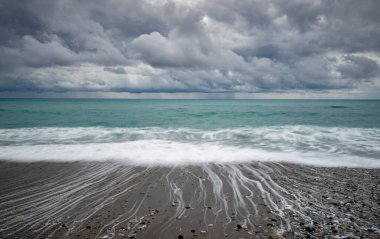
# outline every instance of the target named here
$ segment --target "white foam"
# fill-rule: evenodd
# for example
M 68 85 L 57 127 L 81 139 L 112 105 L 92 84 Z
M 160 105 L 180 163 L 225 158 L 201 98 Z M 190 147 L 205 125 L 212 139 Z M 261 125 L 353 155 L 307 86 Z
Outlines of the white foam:
M 46 128 L 6 129 L 0 129 L 0 159 L 5 160 L 28 161 L 98 161 L 113 160 L 133 165 L 140 165 L 144 166 L 157 165 L 167 166 L 212 163 L 245 163 L 255 161 L 289 162 L 321 166 L 336 167 L 340 166 L 353 167 L 380 168 L 380 131 L 376 129 L 359 129 L 293 126 L 275 127 L 228 129 L 209 131 L 186 129 L 138 128 L 133 129 L 121 128 Z
M 3 146 L 0 153 L 0 159 L 23 161 L 98 161 L 113 160 L 133 165 L 150 166 L 162 166 L 185 165 L 211 163 L 245 163 L 255 161 L 264 161 L 279 162 L 283 161 L 320 166 L 329 166 L 334 167 L 338 166 L 355 167 L 380 167 L 380 160 L 344 155 L 337 155 L 325 153 L 276 152 L 269 151 L 261 149 L 245 148 L 207 143 L 200 144 L 190 143 L 182 143 L 158 140 L 142 140 L 120 143 L 68 144 Z

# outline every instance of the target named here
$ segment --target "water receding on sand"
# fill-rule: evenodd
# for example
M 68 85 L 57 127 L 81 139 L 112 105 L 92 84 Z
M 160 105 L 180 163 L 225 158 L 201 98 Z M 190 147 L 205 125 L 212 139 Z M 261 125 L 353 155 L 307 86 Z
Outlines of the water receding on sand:
M 378 188 L 380 177 L 378 170 L 330 168 L 315 168 L 276 163 L 224 164 L 211 163 L 193 166 L 159 167 L 133 167 L 114 162 L 79 162 L 75 163 L 39 163 L 25 164 L 3 163 L 1 168 L 2 178 L 0 202 L 1 224 L 0 236 L 4 238 L 22 237 L 27 238 L 37 238 L 50 236 L 70 238 L 74 236 L 97 238 L 149 238 L 153 235 L 157 238 L 176 238 L 179 234 L 188 238 L 194 235 L 212 238 L 252 238 L 265 236 L 286 237 L 313 235 L 320 237 L 360 235 L 367 237 L 376 237 L 379 232 L 376 225 L 379 219 Z

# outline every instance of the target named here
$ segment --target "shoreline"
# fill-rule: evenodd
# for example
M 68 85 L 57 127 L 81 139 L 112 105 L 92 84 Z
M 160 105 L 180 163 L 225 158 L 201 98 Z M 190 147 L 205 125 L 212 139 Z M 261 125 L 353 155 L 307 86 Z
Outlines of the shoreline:
M 308 237 L 327 238 L 338 237 L 361 238 L 378 238 L 380 234 L 380 169 L 344 168 L 324 168 L 284 163 L 210 164 L 172 168 L 166 167 L 133 167 L 113 162 L 87 162 L 53 163 L 46 162 L 22 163 L 4 162 L 0 163 L 0 238 L 181 238 L 229 238 L 301 238 Z

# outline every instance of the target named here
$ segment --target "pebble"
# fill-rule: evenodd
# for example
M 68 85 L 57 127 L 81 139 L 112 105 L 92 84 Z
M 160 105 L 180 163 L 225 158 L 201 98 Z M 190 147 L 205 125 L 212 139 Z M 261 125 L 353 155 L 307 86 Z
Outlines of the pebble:
M 138 220 L 136 219 L 133 219 L 129 220 L 129 223 L 134 224 L 134 223 L 138 223 Z
M 151 209 L 150 214 L 152 216 L 158 213 L 160 211 L 156 209 Z
M 307 226 L 305 227 L 306 231 L 311 232 L 315 231 L 315 229 L 311 226 Z
M 278 239 L 278 236 L 275 234 L 273 234 L 269 236 L 268 239 Z
M 144 230 L 147 226 L 145 224 L 140 226 L 137 228 L 140 230 Z
M 370 232 L 376 232 L 376 229 L 374 228 L 368 228 L 367 231 Z

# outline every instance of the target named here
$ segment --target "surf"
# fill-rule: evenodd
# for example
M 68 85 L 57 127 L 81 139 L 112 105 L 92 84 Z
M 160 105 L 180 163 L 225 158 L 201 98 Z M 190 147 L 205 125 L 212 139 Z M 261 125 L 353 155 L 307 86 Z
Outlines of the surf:
M 280 126 L 276 127 L 235 128 L 212 130 L 205 130 L 185 128 L 161 128 L 157 127 L 139 128 L 76 127 L 68 128 L 55 128 L 51 127 L 37 128 L 0 129 L 0 159 L 4 160 L 29 162 L 34 161 L 115 161 L 131 165 L 150 166 L 200 165 L 209 163 L 222 164 L 233 164 L 255 162 L 286 162 L 316 166 L 380 168 L 380 130 L 375 128 L 348 128 L 305 126 Z

